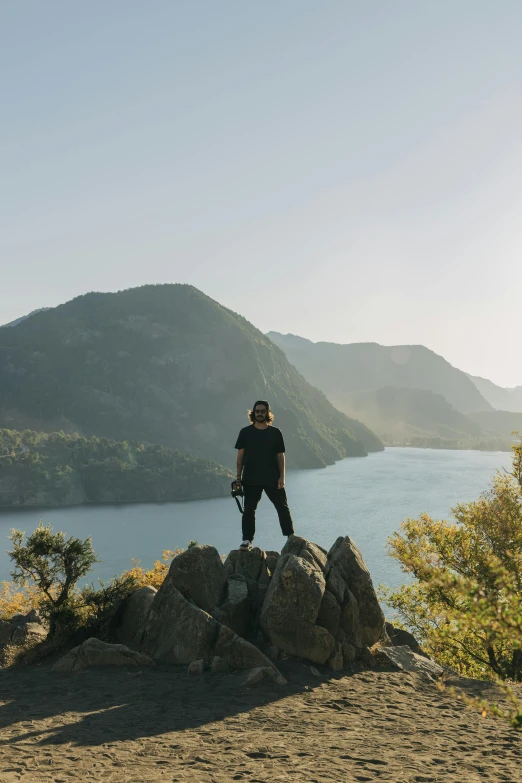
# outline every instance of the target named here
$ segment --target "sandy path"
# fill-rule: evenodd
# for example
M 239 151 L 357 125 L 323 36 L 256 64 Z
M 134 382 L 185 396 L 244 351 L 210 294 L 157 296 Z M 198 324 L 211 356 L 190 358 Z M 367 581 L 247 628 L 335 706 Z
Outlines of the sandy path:
M 421 678 L 390 671 L 362 671 L 319 681 L 305 665 L 287 662 L 281 666 L 290 683 L 285 687 L 264 683 L 250 690 L 239 686 L 243 674 L 191 677 L 181 668 L 164 668 L 135 675 L 119 670 L 94 670 L 71 675 L 52 674 L 49 664 L 0 673 L 0 782 L 5 783 L 91 782 L 184 781 L 188 783 L 222 783 L 237 780 L 251 783 L 351 781 L 393 781 L 397 783 L 437 783 L 522 782 L 522 734 L 491 718 L 484 718 Z

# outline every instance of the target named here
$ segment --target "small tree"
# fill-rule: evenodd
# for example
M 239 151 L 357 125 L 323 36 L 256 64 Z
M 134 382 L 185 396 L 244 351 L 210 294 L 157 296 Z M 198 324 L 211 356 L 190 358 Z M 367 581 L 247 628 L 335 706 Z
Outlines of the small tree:
M 513 446 L 513 471 L 509 475 L 497 473 L 490 490 L 476 501 L 458 505 L 453 511 L 457 523 L 435 521 L 425 514 L 417 520 L 407 519 L 389 540 L 389 553 L 400 561 L 402 570 L 414 576 L 414 581 L 396 591 L 384 591 L 384 598 L 403 622 L 414 632 L 430 654 L 467 676 L 522 680 L 522 441 Z
M 14 546 L 8 553 L 16 567 L 11 573 L 14 583 L 21 584 L 32 583 L 43 595 L 42 609 L 48 615 L 50 624 L 49 638 L 55 634 L 60 624 L 60 618 L 64 618 L 70 610 L 70 603 L 78 580 L 89 572 L 98 559 L 93 549 L 91 537 L 84 540 L 71 537 L 67 539 L 64 532 L 53 533 L 51 526 L 40 524 L 24 543 L 25 532 L 13 529 L 10 538 Z

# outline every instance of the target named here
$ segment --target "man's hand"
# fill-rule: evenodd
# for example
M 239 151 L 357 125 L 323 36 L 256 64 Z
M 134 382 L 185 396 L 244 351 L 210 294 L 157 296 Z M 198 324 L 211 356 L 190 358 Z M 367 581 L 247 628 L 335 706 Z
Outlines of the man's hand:
M 279 478 L 277 488 L 279 489 L 283 489 L 285 485 L 285 481 L 284 478 Z

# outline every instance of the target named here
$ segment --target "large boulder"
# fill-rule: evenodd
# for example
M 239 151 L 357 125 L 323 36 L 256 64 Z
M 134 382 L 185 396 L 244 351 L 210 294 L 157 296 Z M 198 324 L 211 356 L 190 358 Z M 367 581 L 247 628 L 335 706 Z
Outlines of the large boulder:
M 132 650 L 121 644 L 109 644 L 94 638 L 89 638 L 81 645 L 72 649 L 54 664 L 51 671 L 64 673 L 78 671 L 86 668 L 102 666 L 125 666 L 133 668 L 144 666 L 151 668 L 155 666 L 154 661 L 148 656 Z
M 328 562 L 330 567 L 334 567 L 353 595 L 357 603 L 359 616 L 358 621 L 361 641 L 363 645 L 371 646 L 379 640 L 383 634 L 385 620 L 374 589 L 370 575 L 359 550 L 352 540 L 347 536 L 338 538 L 328 553 Z
M 189 548 L 174 558 L 169 569 L 169 578 L 173 584 L 185 598 L 193 600 L 199 607 L 209 613 L 219 604 L 222 599 L 225 588 L 227 574 L 219 554 L 215 547 L 206 545 L 197 545 Z
M 293 535 L 288 538 L 287 542 L 281 551 L 281 555 L 292 554 L 308 562 L 325 573 L 327 566 L 327 554 L 321 547 L 299 536 Z
M 125 601 L 122 610 L 121 617 L 115 632 L 116 637 L 119 642 L 135 649 L 139 644 L 139 637 L 144 628 L 152 603 L 157 592 L 155 588 L 149 585 L 141 588 L 132 593 Z
M 218 633 L 219 623 L 206 612 L 185 598 L 176 587 L 169 573 L 153 599 L 141 637 L 139 649 L 157 659 L 172 664 L 188 664 L 201 658 L 207 661 L 211 661 L 213 647 Z
M 441 677 L 444 673 L 444 668 L 427 657 L 416 654 L 412 651 L 409 646 L 384 647 L 379 648 L 378 654 L 384 657 L 401 671 L 426 675 L 430 677 Z
M 291 655 L 305 658 L 314 663 L 324 664 L 333 652 L 336 642 L 328 630 L 316 624 L 325 589 L 325 580 L 321 569 L 313 558 L 305 559 L 293 554 L 283 554 L 279 559 L 266 596 L 260 618 L 261 627 L 272 643 Z

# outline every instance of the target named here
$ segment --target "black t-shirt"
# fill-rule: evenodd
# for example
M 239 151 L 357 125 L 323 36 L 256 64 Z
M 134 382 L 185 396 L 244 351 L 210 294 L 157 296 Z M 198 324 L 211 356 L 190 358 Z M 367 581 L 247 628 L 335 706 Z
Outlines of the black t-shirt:
M 277 485 L 280 476 L 277 455 L 286 451 L 282 434 L 278 428 L 270 426 L 264 429 L 256 428 L 253 424 L 241 429 L 234 448 L 245 450 L 243 465 L 243 483 L 251 485 Z

